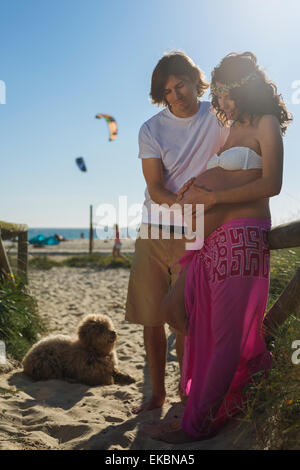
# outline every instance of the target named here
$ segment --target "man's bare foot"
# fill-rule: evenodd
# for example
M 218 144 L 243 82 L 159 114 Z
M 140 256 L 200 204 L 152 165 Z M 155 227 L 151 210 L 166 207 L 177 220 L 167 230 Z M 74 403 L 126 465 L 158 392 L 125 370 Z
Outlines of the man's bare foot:
M 165 395 L 162 395 L 162 396 L 155 397 L 157 396 L 152 396 L 149 401 L 145 402 L 140 405 L 135 407 L 132 409 L 132 413 L 137 414 L 138 414 L 143 411 L 148 411 L 157 408 L 159 408 L 164 404 L 165 400 Z

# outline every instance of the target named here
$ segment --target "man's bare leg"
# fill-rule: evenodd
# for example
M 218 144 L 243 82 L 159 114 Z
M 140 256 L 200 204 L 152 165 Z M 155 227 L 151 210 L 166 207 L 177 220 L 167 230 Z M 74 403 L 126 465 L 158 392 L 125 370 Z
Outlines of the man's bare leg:
M 149 368 L 152 385 L 152 396 L 150 400 L 137 407 L 134 407 L 132 411 L 137 414 L 142 411 L 161 407 L 164 403 L 166 394 L 165 387 L 165 369 L 166 363 L 167 341 L 164 326 L 159 327 L 144 327 L 144 341 Z M 184 333 L 186 328 L 185 315 L 184 289 L 185 283 L 186 269 L 183 274 L 179 277 L 171 290 L 162 303 L 162 318 L 167 318 L 168 323 L 177 330 L 176 343 L 176 351 L 181 371 L 184 348 Z M 185 399 L 180 390 L 181 400 Z
M 177 356 L 180 368 L 180 378 L 181 376 L 182 370 L 182 366 L 184 351 L 184 342 L 185 336 L 182 334 L 178 333 L 176 337 L 176 348 Z M 182 402 L 185 403 L 187 399 L 187 397 L 181 387 L 181 378 L 179 381 L 178 388 L 178 392 Z
M 131 412 L 137 414 L 143 411 L 151 410 L 162 406 L 165 400 L 166 395 L 165 384 L 165 369 L 166 363 L 167 341 L 164 326 L 158 327 L 144 327 L 144 341 L 147 358 L 152 385 L 152 395 L 149 401 L 146 402 L 139 406 L 133 408 Z
M 172 288 L 162 302 L 162 315 L 166 320 L 166 321 L 176 333 L 176 348 L 177 356 L 180 368 L 180 376 L 181 376 L 184 351 L 184 340 L 187 333 L 186 316 L 184 291 L 185 293 L 185 281 L 187 269 L 186 268 L 178 278 Z M 187 397 L 181 387 L 181 378 L 178 384 L 178 392 L 182 402 L 186 403 Z

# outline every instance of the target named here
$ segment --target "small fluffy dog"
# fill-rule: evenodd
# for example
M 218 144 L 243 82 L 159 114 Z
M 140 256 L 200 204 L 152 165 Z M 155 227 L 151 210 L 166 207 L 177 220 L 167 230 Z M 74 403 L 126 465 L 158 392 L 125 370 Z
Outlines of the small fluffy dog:
M 117 337 L 117 334 L 110 318 L 105 315 L 87 315 L 79 325 L 77 331 L 79 338 L 62 335 L 51 336 L 41 340 L 32 347 L 27 353 L 22 362 L 23 368 L 25 373 L 35 380 L 52 379 L 68 379 L 90 385 L 110 385 L 115 383 L 122 384 L 129 384 L 135 382 L 134 378 L 127 374 L 122 373 L 118 368 L 118 363 L 116 353 L 114 349 Z

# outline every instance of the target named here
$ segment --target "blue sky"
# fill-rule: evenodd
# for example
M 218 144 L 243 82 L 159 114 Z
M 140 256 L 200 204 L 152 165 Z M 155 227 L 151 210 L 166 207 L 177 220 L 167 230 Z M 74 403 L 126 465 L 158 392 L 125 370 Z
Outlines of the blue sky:
M 300 92 L 292 88 L 293 82 L 300 81 L 299 29 L 300 5 L 299 0 L 215 0 L 211 2 L 199 0 L 116 0 L 112 2 L 97 0 L 0 0 L 0 79 L 6 84 L 6 104 L 0 104 L 0 148 L 2 165 L 0 191 L 0 220 L 25 223 L 32 227 L 83 227 L 89 224 L 89 205 L 108 203 L 117 205 L 119 195 L 127 195 L 129 205 L 143 202 L 144 182 L 138 152 L 137 136 L 141 123 L 160 110 L 149 102 L 150 79 L 153 69 L 163 53 L 176 49 L 184 50 L 202 68 L 209 79 L 212 68 L 229 52 L 251 50 L 256 54 L 259 63 L 276 84 L 294 118 L 284 139 L 285 149 L 284 184 L 280 195 L 272 199 L 271 206 L 274 224 L 294 218 L 300 218 L 299 149 L 300 104 L 292 103 L 292 98 L 300 100 Z M 98 113 L 110 113 L 118 120 L 119 132 L 116 142 L 108 142 L 108 132 L 104 121 L 93 118 Z M 84 156 L 88 169 L 88 173 L 82 173 L 75 167 L 74 158 Z

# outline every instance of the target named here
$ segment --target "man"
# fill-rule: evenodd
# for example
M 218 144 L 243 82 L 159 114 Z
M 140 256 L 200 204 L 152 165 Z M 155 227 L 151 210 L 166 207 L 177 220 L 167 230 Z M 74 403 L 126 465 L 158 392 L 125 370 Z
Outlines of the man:
M 177 193 L 188 180 L 205 170 L 208 159 L 224 145 L 228 134 L 228 129 L 221 126 L 207 101 L 199 100 L 209 85 L 204 79 L 203 73 L 185 53 L 175 51 L 162 57 L 153 71 L 150 94 L 153 104 L 163 105 L 164 109 L 143 124 L 139 134 L 139 156 L 142 160 L 143 173 L 147 184 L 141 230 L 142 237 L 137 238 L 133 263 L 129 283 L 126 310 L 126 321 L 144 325 L 144 342 L 152 384 L 152 395 L 150 400 L 133 409 L 134 413 L 161 407 L 165 400 L 166 394 L 164 382 L 167 345 L 167 340 L 163 321 L 159 313 L 161 301 L 175 281 L 179 273 L 179 266 L 173 266 L 184 253 L 186 240 L 183 236 L 182 221 L 178 222 L 174 216 L 170 215 L 168 227 L 163 226 L 161 216 L 153 210 L 155 204 L 172 206 L 176 201 Z M 180 368 L 183 355 L 184 335 L 177 333 L 176 338 L 176 349 Z M 158 239 L 151 239 L 151 232 L 154 228 Z M 170 233 L 170 239 L 166 239 L 166 234 Z M 144 238 L 146 233 L 150 238 Z

